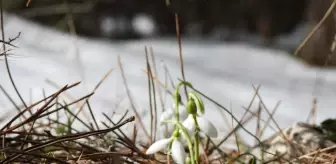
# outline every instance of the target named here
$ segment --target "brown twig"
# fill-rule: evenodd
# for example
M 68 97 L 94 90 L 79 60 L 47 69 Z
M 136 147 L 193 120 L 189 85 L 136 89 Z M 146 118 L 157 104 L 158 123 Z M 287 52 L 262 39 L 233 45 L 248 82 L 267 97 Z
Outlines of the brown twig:
M 266 128 L 268 127 L 266 126 L 271 126 L 269 124 L 271 120 L 271 115 L 273 117 L 278 108 L 281 103 L 281 101 L 278 101 L 273 110 L 271 114 L 267 120 L 266 121 L 264 126 L 262 130 L 261 129 L 260 137 L 262 137 L 263 133 L 264 133 Z
M 71 105 L 75 105 L 75 104 L 88 98 L 92 96 L 94 93 L 91 93 L 78 99 L 64 106 L 65 107 L 67 107 Z M 44 113 L 46 114 L 41 114 L 39 117 L 39 118 L 47 116 L 53 113 L 57 112 L 62 109 L 64 108 L 62 107 L 55 107 L 57 108 L 49 112 Z M 60 103 L 58 102 L 56 102 L 55 105 L 60 105 Z M 49 109 L 50 107 L 51 106 L 47 107 Z
M 110 132 L 120 128 L 122 126 L 130 122 L 134 121 L 135 117 L 133 116 L 123 122 L 111 128 L 89 132 L 78 133 L 76 134 L 71 134 L 64 136 L 57 137 L 46 142 L 32 146 L 23 150 L 25 152 L 31 152 L 45 147 L 48 146 L 66 141 L 69 141 L 87 137 L 94 135 L 97 135 Z M 1 163 L 5 164 L 9 163 L 18 158 L 22 155 L 20 154 L 18 155 L 12 155 L 8 157 L 1 161 Z
M 130 92 L 126 79 L 122 65 L 121 60 L 119 55 L 118 57 L 118 64 L 121 71 L 121 75 L 123 80 L 127 95 L 129 99 L 132 109 L 135 114 L 135 115 L 137 122 L 139 122 L 141 127 L 143 130 L 147 138 L 150 138 L 149 134 L 146 129 L 142 120 L 136 108 L 135 107 L 133 100 L 131 96 Z
M 96 128 L 96 130 L 100 130 L 100 129 L 98 125 L 97 121 L 92 111 L 92 109 L 88 99 L 85 100 L 89 110 L 91 116 L 95 124 Z
M 207 154 L 210 155 L 212 154 L 214 150 L 215 150 L 223 144 L 231 135 L 246 123 L 254 116 L 252 114 L 249 118 L 245 119 L 245 117 L 247 114 L 248 113 L 252 113 L 249 109 L 251 108 L 254 101 L 257 95 L 257 93 L 259 89 L 260 86 L 259 85 L 253 96 L 247 108 L 242 117 L 239 121 L 239 122 L 229 133 L 229 134 L 224 137 L 223 138 L 218 144 L 209 150 Z M 229 114 L 231 115 L 231 111 Z
M 32 109 L 35 106 L 39 104 L 45 100 L 44 98 L 43 100 L 41 100 L 31 105 L 27 108 L 26 108 L 19 113 L 14 117 L 4 126 L 0 129 L 0 133 L 2 131 L 7 127 L 8 127 L 18 118 L 25 112 L 28 110 Z M 57 93 L 52 94 L 52 95 L 47 97 L 46 99 L 53 98 L 53 97 L 57 97 L 58 94 L 60 94 L 60 91 L 55 92 Z M 80 82 L 73 84 L 69 86 L 65 87 L 65 91 L 66 90 L 78 85 L 79 83 Z
M 287 143 L 288 144 L 295 148 L 295 146 L 293 146 L 293 143 L 289 141 L 286 135 L 285 135 L 280 127 L 271 114 L 263 101 L 259 93 L 257 93 L 257 95 L 262 105 L 269 116 L 270 118 L 276 126 L 278 129 L 280 133 L 283 138 Z M 297 149 L 297 151 L 302 151 L 299 149 Z M 255 89 L 257 89 L 254 86 L 252 87 Z
M 175 13 L 175 17 L 176 29 L 176 35 L 178 42 L 179 55 L 180 65 L 181 73 L 183 81 L 186 81 L 185 76 L 184 69 L 184 65 L 182 53 L 182 48 L 181 37 L 180 33 L 179 18 L 177 13 Z M 184 88 L 187 100 L 188 100 L 188 93 L 186 85 L 184 85 Z
M 3 53 L 5 61 L 6 68 L 9 78 L 14 89 L 19 98 L 24 106 L 27 108 L 27 106 L 24 100 L 21 95 L 16 86 L 10 70 L 9 65 L 8 59 L 6 51 L 6 44 L 4 43 L 3 42 L 2 46 L 4 53 Z M 0 21 L 1 27 L 2 41 L 6 40 L 5 39 L 4 25 L 3 10 L 3 0 L 0 0 Z M 19 35 L 13 39 L 10 39 L 10 43 L 11 42 L 17 38 L 19 37 Z
M 160 85 L 160 81 L 156 80 L 156 78 L 159 78 L 157 72 L 156 62 L 155 57 L 153 50 L 152 46 L 151 48 L 150 46 L 150 53 L 152 61 L 153 69 L 152 73 L 153 71 L 152 80 L 153 80 Z M 163 99 L 161 88 L 162 87 L 157 87 L 159 98 L 162 110 L 162 113 L 165 108 L 165 105 Z
M 312 37 L 321 26 L 326 20 L 327 19 L 329 15 L 331 15 L 332 10 L 334 9 L 336 5 L 336 1 L 334 0 L 332 4 L 331 4 L 329 8 L 326 12 L 323 17 L 318 23 L 317 26 L 316 24 L 312 30 L 304 40 L 298 47 L 295 51 L 294 54 L 296 57 L 302 49 Z
M 20 107 L 17 105 L 13 99 L 14 98 L 11 98 L 7 91 L 3 88 L 1 84 L 0 85 L 0 89 L 5 95 L 17 110 L 19 113 L 21 111 Z M 24 114 L 23 117 L 24 118 L 25 118 Z
M 154 119 L 157 119 L 155 118 L 154 118 L 153 109 L 154 111 L 152 104 L 152 94 L 151 79 L 151 75 L 150 77 L 151 72 L 148 58 L 148 51 L 146 46 L 145 49 L 145 53 L 146 61 L 147 73 L 148 90 L 149 105 L 150 117 L 150 135 L 149 144 L 151 145 L 153 142 L 154 123 Z
M 59 91 L 47 102 L 36 112 L 32 115 L 22 122 L 18 124 L 11 127 L 8 127 L 12 124 L 11 123 L 15 121 L 25 110 L 21 112 L 17 115 L 3 127 L 0 131 L 0 135 L 2 135 L 14 130 L 22 126 L 23 125 L 32 121 L 42 114 L 46 109 L 47 106 L 60 94 L 64 91 L 66 90 L 67 86 L 65 86 Z M 8 129 L 4 131 L 5 128 L 7 128 Z
M 95 93 L 97 90 L 106 79 L 107 79 L 114 69 L 110 69 L 103 77 L 95 86 L 93 90 L 92 89 L 92 93 Z M 83 103 L 80 107 L 78 111 L 77 111 L 75 115 L 78 115 L 83 109 L 86 103 Z M 89 100 L 90 97 L 89 96 L 87 100 Z M 75 120 L 73 119 L 71 122 L 72 122 Z

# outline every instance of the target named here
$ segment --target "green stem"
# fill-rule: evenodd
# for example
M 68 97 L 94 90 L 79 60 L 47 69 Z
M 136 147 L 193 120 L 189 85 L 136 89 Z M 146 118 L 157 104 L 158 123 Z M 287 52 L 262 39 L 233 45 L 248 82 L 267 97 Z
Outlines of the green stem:
M 181 130 L 182 134 L 187 141 L 188 148 L 190 153 L 190 159 L 192 164 L 197 164 L 194 162 L 196 162 L 194 158 L 195 157 L 194 155 L 193 148 L 190 136 L 186 129 L 185 128 L 180 122 L 176 122 L 176 124 L 179 128 Z
M 174 139 L 173 139 L 169 142 L 168 147 L 168 151 L 169 149 L 168 153 L 169 151 L 168 155 L 171 156 L 172 142 L 173 144 Z
M 176 121 L 179 121 L 179 104 L 178 100 L 175 100 L 175 108 L 174 112 L 175 110 L 175 115 Z
M 179 102 L 176 98 L 175 101 L 175 110 L 174 110 L 175 112 L 175 116 L 176 122 L 179 122 Z M 175 131 L 179 129 L 180 128 L 176 128 L 176 125 L 174 125 L 174 129 Z
M 195 150 L 195 159 L 198 164 L 199 162 L 199 137 L 198 135 L 200 130 L 197 120 L 197 115 L 195 115 L 197 114 L 193 115 L 193 119 L 196 127 L 195 130 L 194 137 L 195 143 L 194 141 L 195 146 L 194 144 L 195 148 L 194 146 Z

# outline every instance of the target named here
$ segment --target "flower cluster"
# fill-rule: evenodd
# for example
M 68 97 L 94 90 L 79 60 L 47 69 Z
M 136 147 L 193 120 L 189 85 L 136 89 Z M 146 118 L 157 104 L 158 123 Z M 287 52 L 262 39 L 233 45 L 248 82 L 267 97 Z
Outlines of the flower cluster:
M 153 154 L 163 149 L 168 148 L 168 154 L 171 155 L 174 161 L 179 164 L 184 164 L 187 158 L 187 156 L 184 150 L 184 147 L 182 143 L 187 143 L 189 151 L 189 158 L 191 163 L 194 164 L 199 162 L 199 144 L 200 132 L 204 133 L 210 137 L 217 137 L 217 130 L 213 124 L 202 116 L 205 111 L 204 105 L 202 101 L 198 95 L 194 92 L 188 93 L 188 100 L 186 108 L 182 106 L 181 101 L 181 97 L 179 92 L 179 88 L 183 85 L 193 88 L 189 82 L 181 81 L 177 87 L 174 93 L 174 110 L 167 110 L 161 114 L 160 121 L 162 124 L 167 123 L 173 124 L 174 126 L 173 132 L 171 137 L 159 140 L 154 143 L 150 146 L 146 152 L 146 154 Z

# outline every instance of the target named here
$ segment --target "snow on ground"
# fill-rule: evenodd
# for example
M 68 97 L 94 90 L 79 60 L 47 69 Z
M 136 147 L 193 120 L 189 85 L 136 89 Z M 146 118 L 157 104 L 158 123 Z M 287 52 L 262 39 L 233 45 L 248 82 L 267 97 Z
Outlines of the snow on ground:
M 114 112 L 121 114 L 130 108 L 116 57 L 120 56 L 125 70 L 127 81 L 136 105 L 148 126 L 149 112 L 147 82 L 147 77 L 145 73 L 145 54 L 144 47 L 149 46 L 153 47 L 159 73 L 159 79 L 164 80 L 164 72 L 163 65 L 167 66 L 175 81 L 180 75 L 177 44 L 175 40 L 162 39 L 121 42 L 96 41 L 88 39 L 73 37 L 67 34 L 60 33 L 14 16 L 6 15 L 5 25 L 6 38 L 16 36 L 19 31 L 22 36 L 14 43 L 20 48 L 11 48 L 14 55 L 10 58 L 10 67 L 16 83 L 25 100 L 29 102 L 31 91 L 35 101 L 42 97 L 42 87 L 48 95 L 58 89 L 46 81 L 47 79 L 60 86 L 80 81 L 84 82 L 71 92 L 71 96 L 78 98 L 90 92 L 98 82 L 109 69 L 115 69 L 110 76 L 95 93 L 91 100 L 92 107 L 97 115 L 103 112 L 110 114 Z M 260 94 L 269 110 L 273 110 L 277 102 L 282 101 L 274 117 L 282 128 L 299 121 L 305 121 L 311 109 L 313 96 L 316 95 L 318 99 L 317 112 L 317 122 L 335 115 L 336 99 L 336 71 L 331 70 L 312 68 L 307 67 L 291 58 L 285 52 L 259 48 L 240 43 L 231 44 L 225 43 L 216 43 L 208 44 L 197 41 L 191 41 L 183 40 L 183 52 L 185 65 L 186 79 L 192 82 L 195 87 L 227 108 L 231 106 L 234 114 L 239 118 L 245 111 L 242 107 L 247 107 L 254 93 L 252 85 L 261 85 Z M 221 134 L 220 138 L 228 132 L 226 122 L 231 122 L 231 119 L 225 121 L 220 113 L 220 109 L 206 100 L 206 116 L 220 128 Z M 12 88 L 6 72 L 4 60 L 0 60 L 0 70 L 1 74 L 0 83 L 18 103 L 20 103 Z M 0 100 L 1 116 L 14 109 L 13 104 L 1 93 Z M 255 126 L 253 122 L 245 126 L 254 134 Z M 269 129 L 265 135 L 270 135 L 273 131 Z M 251 144 L 252 138 L 246 138 Z M 166 103 L 170 104 L 171 100 L 167 99 Z

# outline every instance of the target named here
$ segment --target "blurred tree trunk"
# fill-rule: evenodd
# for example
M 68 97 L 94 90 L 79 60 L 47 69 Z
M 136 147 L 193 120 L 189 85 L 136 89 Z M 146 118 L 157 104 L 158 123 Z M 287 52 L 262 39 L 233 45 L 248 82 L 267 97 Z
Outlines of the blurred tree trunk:
M 302 49 L 299 53 L 298 56 L 303 59 L 309 63 L 313 65 L 320 66 L 324 66 L 327 61 L 328 66 L 336 66 L 336 56 L 335 52 L 331 52 L 330 48 L 333 42 L 336 31 L 336 20 L 335 15 L 336 13 L 334 9 L 326 20 Z M 314 27 L 323 17 L 326 12 L 329 8 L 333 1 L 334 0 L 310 0 L 310 3 L 307 9 L 308 27 L 310 32 Z

